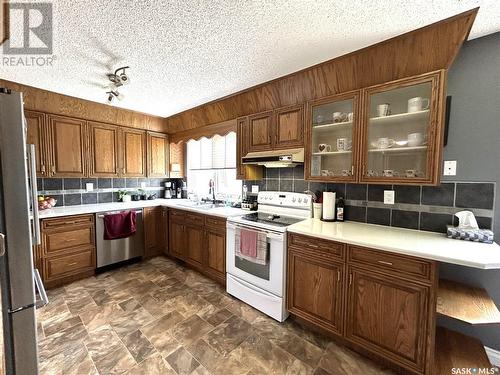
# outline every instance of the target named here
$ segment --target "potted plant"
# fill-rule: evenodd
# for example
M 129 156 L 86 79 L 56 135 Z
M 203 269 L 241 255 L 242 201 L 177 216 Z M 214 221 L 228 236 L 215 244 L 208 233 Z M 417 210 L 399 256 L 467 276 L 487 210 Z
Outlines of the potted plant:
M 119 200 L 125 203 L 130 202 L 131 200 L 131 196 L 128 191 L 124 190 L 119 190 L 118 192 L 118 196 Z

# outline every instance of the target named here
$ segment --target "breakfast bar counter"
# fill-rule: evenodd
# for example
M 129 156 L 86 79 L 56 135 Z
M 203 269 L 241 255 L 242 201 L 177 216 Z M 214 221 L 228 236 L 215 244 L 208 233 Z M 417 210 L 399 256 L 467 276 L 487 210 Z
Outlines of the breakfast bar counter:
M 431 232 L 398 228 L 354 222 L 325 222 L 315 219 L 308 219 L 288 227 L 289 232 L 360 246 L 370 247 L 380 250 L 454 264 L 481 269 L 500 269 L 500 247 L 497 243 L 489 244 L 451 239 L 442 234 Z

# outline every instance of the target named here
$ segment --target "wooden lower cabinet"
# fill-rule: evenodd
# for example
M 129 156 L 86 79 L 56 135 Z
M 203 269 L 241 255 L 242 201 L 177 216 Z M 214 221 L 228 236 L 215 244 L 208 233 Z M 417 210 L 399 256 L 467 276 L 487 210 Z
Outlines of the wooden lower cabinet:
M 162 207 L 162 218 L 161 222 L 162 234 L 162 250 L 165 255 L 168 255 L 169 251 L 169 221 L 168 208 L 166 207 Z
M 193 225 L 187 225 L 185 231 L 187 238 L 186 237 L 187 248 L 185 261 L 191 265 L 197 268 L 202 268 L 203 264 L 204 236 L 204 231 L 203 226 Z
M 397 363 L 423 373 L 426 357 L 425 349 L 426 345 L 428 320 L 427 315 L 430 294 L 429 287 L 399 278 L 391 277 L 381 274 L 354 267 L 349 267 L 349 277 L 350 283 L 348 291 L 346 335 L 347 339 Z
M 186 242 L 185 226 L 181 219 L 169 212 L 169 254 L 174 257 L 183 260 L 187 257 L 185 256 L 187 240 Z
M 226 219 L 222 218 L 203 215 L 177 209 L 169 209 L 169 255 L 185 262 L 200 272 L 220 283 L 225 284 L 225 270 L 226 236 L 225 231 Z
M 143 209 L 144 235 L 145 246 L 144 257 L 150 257 L 159 255 L 164 252 L 165 244 L 164 245 L 165 236 L 164 232 L 166 229 L 164 225 L 164 208 L 160 206 L 155 207 L 146 207 Z
M 388 363 L 401 373 L 432 375 L 434 358 L 437 276 L 437 263 L 423 259 L 355 246 L 344 245 L 343 250 L 337 242 L 322 240 L 311 237 L 288 233 L 288 259 L 287 302 L 290 313 L 342 339 L 348 346 Z
M 205 240 L 206 248 L 204 264 L 205 266 L 204 272 L 224 285 L 225 282 L 226 274 L 226 244 L 225 223 L 224 219 L 224 224 L 218 228 L 207 226 L 205 232 Z
M 308 254 L 291 248 L 288 254 L 288 296 L 287 307 L 290 312 L 302 318 L 310 321 L 333 333 L 342 334 L 343 291 L 344 267 L 343 263 L 317 257 L 312 257 Z
M 49 219 L 42 220 L 42 243 L 37 253 L 39 256 L 35 259 L 35 263 L 41 265 L 42 271 L 42 276 L 45 286 L 49 288 L 55 287 L 71 281 L 90 276 L 94 273 L 96 265 L 95 228 L 94 215 L 88 214 Z

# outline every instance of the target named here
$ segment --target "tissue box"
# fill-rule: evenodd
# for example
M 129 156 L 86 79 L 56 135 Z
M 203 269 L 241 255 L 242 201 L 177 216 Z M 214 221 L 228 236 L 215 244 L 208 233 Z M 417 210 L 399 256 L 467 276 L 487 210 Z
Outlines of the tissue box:
M 483 229 L 464 229 L 448 225 L 447 228 L 447 237 L 455 239 L 472 241 L 477 242 L 489 243 L 493 243 L 494 234 L 491 230 Z

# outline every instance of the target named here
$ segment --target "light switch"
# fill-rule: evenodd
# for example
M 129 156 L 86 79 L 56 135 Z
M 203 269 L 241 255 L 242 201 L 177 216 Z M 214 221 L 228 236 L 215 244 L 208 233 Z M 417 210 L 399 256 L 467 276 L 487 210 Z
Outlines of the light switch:
M 93 191 L 94 189 L 94 184 L 92 183 L 86 183 L 86 191 L 89 192 Z
M 394 204 L 395 200 L 395 191 L 393 190 L 384 190 L 384 204 Z
M 444 161 L 444 165 L 443 174 L 446 176 L 454 176 L 456 175 L 457 167 L 457 161 L 455 160 L 451 160 L 453 161 Z
M 258 193 L 259 191 L 259 186 L 257 185 L 252 185 L 252 193 Z

